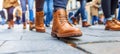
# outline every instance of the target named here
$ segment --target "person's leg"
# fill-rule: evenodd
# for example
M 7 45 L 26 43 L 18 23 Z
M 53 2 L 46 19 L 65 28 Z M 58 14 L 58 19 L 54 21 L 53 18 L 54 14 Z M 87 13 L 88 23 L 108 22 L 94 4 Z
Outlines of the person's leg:
M 82 26 L 85 27 L 89 27 L 90 25 L 87 21 L 87 12 L 85 8 L 87 0 L 80 0 L 80 5 L 81 5 L 80 9 L 82 21 Z
M 85 8 L 86 4 L 86 0 L 80 0 L 80 6 L 81 4 L 80 10 L 83 23 L 85 21 L 87 21 L 86 10 Z
M 51 35 L 54 37 L 72 37 L 75 36 L 73 37 L 80 36 L 82 35 L 82 33 L 79 29 L 74 27 L 68 22 L 66 8 L 68 0 L 53 0 L 54 2 L 54 12 L 53 16 L 54 14 L 53 19 L 53 25 Z
M 115 12 L 118 4 L 118 0 L 111 0 L 111 14 L 114 19 L 115 17 Z
M 105 16 L 106 19 L 108 20 L 112 20 L 111 15 L 111 0 L 102 0 L 102 4 L 103 12 Z
M 30 0 L 28 1 L 29 13 L 29 30 L 33 30 L 34 28 L 34 17 L 33 10 L 34 0 Z
M 6 20 L 5 14 L 3 10 L 1 10 L 1 12 L 2 22 L 1 22 L 3 26 L 6 22 L 5 21 L 5 18 Z
M 45 0 L 36 0 L 36 12 L 38 12 L 43 11 L 44 1 Z
M 118 17 L 119 22 L 120 20 L 120 2 L 119 4 L 119 8 Z
M 92 16 L 92 19 L 91 22 L 93 26 L 95 23 L 95 16 Z
M 8 29 L 11 29 L 11 27 L 14 27 L 13 16 L 13 11 L 14 7 L 9 7 L 11 8 L 7 8 L 7 14 L 8 12 L 7 16 L 8 14 L 8 21 L 7 19 L 8 23 Z
M 34 19 L 33 10 L 34 0 L 30 0 L 28 1 L 29 13 L 29 17 L 30 21 L 34 23 Z
M 104 14 L 106 19 L 106 23 L 105 30 L 120 30 L 120 26 L 113 22 L 112 19 L 111 13 L 112 13 L 111 9 L 112 7 L 110 6 L 115 4 L 116 3 L 111 4 L 112 0 L 102 0 L 102 6 Z
M 111 15 L 113 19 L 113 22 L 119 25 L 120 27 L 120 23 L 117 19 L 115 15 L 116 15 L 116 9 L 118 4 L 118 0 L 111 0 Z
M 35 28 L 37 32 L 45 32 L 44 21 L 44 11 L 43 13 L 44 0 L 36 0 L 36 15 L 35 24 Z
M 77 17 L 80 13 L 81 12 L 80 9 L 81 11 L 80 7 L 77 11 L 76 13 L 75 11 L 74 17 Z
M 47 0 L 47 8 L 46 21 L 46 26 L 49 27 L 50 25 L 50 23 L 53 17 L 52 18 L 53 12 L 53 0 Z
M 21 5 L 22 9 L 22 19 L 23 25 L 23 29 L 26 29 L 26 11 L 27 9 L 26 4 L 27 0 L 20 0 Z

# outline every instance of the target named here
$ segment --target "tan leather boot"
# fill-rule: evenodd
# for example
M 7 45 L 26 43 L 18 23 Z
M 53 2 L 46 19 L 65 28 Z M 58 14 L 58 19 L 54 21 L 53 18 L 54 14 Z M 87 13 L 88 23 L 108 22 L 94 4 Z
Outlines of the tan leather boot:
M 26 23 L 24 21 L 23 25 L 23 29 L 26 29 Z
M 35 28 L 37 32 L 45 32 L 44 19 L 44 12 L 42 11 L 40 12 L 36 12 L 36 16 L 35 23 Z
M 92 26 L 87 22 L 82 22 L 82 27 L 87 27 Z
M 67 15 L 66 11 L 64 9 L 60 9 L 58 10 L 55 12 L 54 12 L 53 25 L 51 35 L 54 37 L 77 37 L 82 35 L 82 31 L 81 33 L 80 29 L 74 27 L 68 22 Z
M 29 24 L 29 30 L 33 30 L 35 27 L 33 22 L 29 22 L 30 26 Z
M 120 26 L 119 25 L 114 23 L 112 20 L 108 20 L 106 23 L 105 30 L 110 30 L 119 31 L 120 30 Z
M 119 21 L 115 18 L 113 18 L 113 21 L 114 23 L 119 25 L 120 27 L 120 21 Z

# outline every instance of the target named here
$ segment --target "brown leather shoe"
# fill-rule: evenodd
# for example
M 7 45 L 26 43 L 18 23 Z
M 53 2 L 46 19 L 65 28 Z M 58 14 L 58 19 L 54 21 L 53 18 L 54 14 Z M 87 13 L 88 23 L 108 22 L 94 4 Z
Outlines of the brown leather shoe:
M 11 29 L 12 26 L 10 21 L 8 21 L 8 29 Z
M 77 19 L 73 17 L 72 18 L 73 24 L 75 25 L 79 24 L 77 22 Z
M 30 26 L 29 24 L 29 30 L 33 30 L 35 27 L 33 22 L 29 22 Z
M 35 28 L 37 32 L 45 32 L 44 19 L 44 12 L 42 11 L 40 12 L 36 12 L 36 16 L 35 23 Z
M 61 9 L 57 10 L 55 13 L 54 11 L 53 25 L 51 35 L 54 37 L 77 37 L 82 36 L 82 31 L 81 33 L 80 29 L 74 27 L 68 22 L 67 15 L 66 11 L 64 9 Z
M 12 27 L 14 27 L 14 21 L 12 19 L 10 22 Z
M 87 22 L 82 22 L 82 27 L 87 27 L 92 26 Z
M 110 30 L 119 31 L 120 30 L 120 26 L 119 25 L 114 23 L 112 20 L 108 20 L 106 23 L 105 30 Z
M 23 25 L 23 29 L 26 29 L 26 23 L 24 21 Z
M 119 25 L 120 27 L 120 21 L 119 21 L 115 18 L 113 18 L 113 21 L 114 23 Z

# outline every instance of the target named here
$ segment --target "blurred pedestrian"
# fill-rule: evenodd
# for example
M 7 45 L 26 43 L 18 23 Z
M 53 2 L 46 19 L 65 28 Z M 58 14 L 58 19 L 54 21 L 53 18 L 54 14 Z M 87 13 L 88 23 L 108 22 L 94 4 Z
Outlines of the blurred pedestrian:
M 26 29 L 26 14 L 27 8 L 27 4 L 28 2 L 29 14 L 29 22 L 30 20 L 29 25 L 30 23 L 29 29 L 32 30 L 34 29 L 34 13 L 33 12 L 34 0 L 28 0 L 30 1 L 26 0 L 20 0 L 21 5 L 22 9 L 22 19 L 23 25 L 23 29 Z
M 98 20 L 99 20 L 98 16 L 99 4 L 100 4 L 99 0 L 92 0 L 91 12 L 92 18 L 92 25 L 98 24 Z
M 6 19 L 4 10 L 3 9 L 3 0 L 0 0 L 0 13 L 2 20 L 1 19 L 1 23 L 3 26 L 6 22 L 5 19 Z
M 105 30 L 116 30 L 114 31 L 118 30 L 116 31 L 120 30 L 120 23 L 115 17 L 115 11 L 117 7 L 118 1 L 119 0 L 102 0 L 102 6 L 103 10 L 106 20 Z
M 3 3 L 3 8 L 7 9 L 7 14 L 8 12 L 7 16 L 8 14 L 8 20 L 7 18 L 8 24 L 8 29 L 11 29 L 11 27 L 14 27 L 13 15 L 13 11 L 15 7 L 19 6 L 18 0 L 4 0 Z
M 44 13 L 46 17 L 45 21 L 45 25 L 46 27 L 50 27 L 50 21 L 51 23 L 53 16 L 52 18 L 53 14 L 53 0 L 45 0 L 44 7 Z

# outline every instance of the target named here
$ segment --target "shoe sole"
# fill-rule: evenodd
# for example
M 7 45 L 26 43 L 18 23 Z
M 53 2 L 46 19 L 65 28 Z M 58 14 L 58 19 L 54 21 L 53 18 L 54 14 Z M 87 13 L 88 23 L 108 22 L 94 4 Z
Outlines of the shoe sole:
M 120 31 L 120 29 L 115 29 L 105 28 L 105 30 L 117 31 Z
M 45 33 L 45 29 L 36 29 L 36 33 L 37 32 Z
M 54 37 L 60 38 L 73 37 L 81 37 L 83 35 L 81 33 L 77 32 L 68 33 L 64 34 L 58 34 L 54 32 L 51 32 L 51 35 Z

